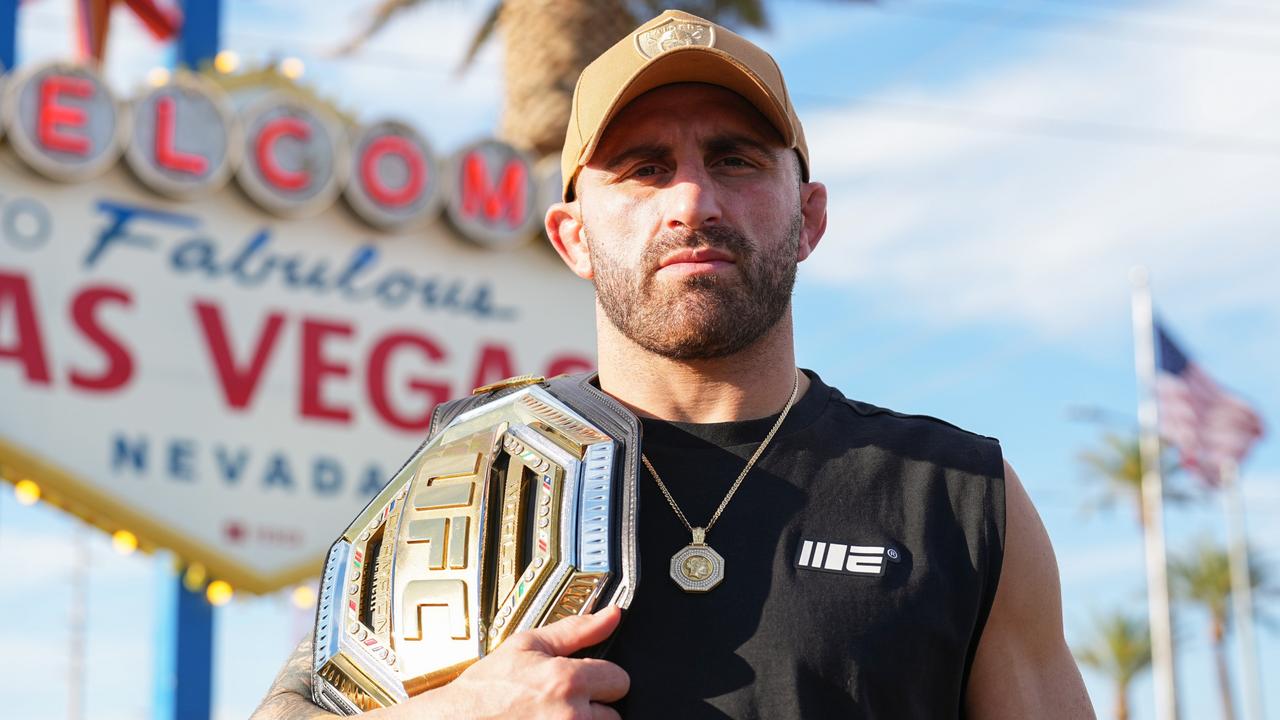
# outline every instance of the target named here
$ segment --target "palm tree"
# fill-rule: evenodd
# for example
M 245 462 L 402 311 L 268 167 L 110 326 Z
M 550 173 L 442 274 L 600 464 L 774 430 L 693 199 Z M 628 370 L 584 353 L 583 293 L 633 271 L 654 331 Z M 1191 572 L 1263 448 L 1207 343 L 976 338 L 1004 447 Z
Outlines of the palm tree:
M 1095 633 L 1088 645 L 1076 651 L 1076 656 L 1080 663 L 1108 676 L 1113 682 L 1115 689 L 1115 720 L 1129 720 L 1129 686 L 1136 676 L 1150 667 L 1152 659 L 1150 635 L 1146 620 L 1118 611 L 1108 615 L 1095 617 Z
M 1210 621 L 1209 628 L 1215 666 L 1221 697 L 1224 720 L 1231 720 L 1235 718 L 1225 639 L 1231 620 L 1231 584 L 1229 556 L 1227 550 L 1210 540 L 1202 539 L 1188 553 L 1171 561 L 1170 574 L 1175 598 L 1200 606 L 1208 613 Z M 1250 584 L 1255 590 L 1267 586 L 1269 570 L 1259 562 L 1251 560 L 1249 570 Z M 1255 599 L 1261 597 L 1261 593 L 1255 593 Z M 1255 615 L 1258 606 L 1255 602 Z
M 1108 431 L 1102 438 L 1099 447 L 1079 453 L 1079 461 L 1091 477 L 1105 483 L 1100 495 L 1090 505 L 1108 508 L 1123 500 L 1132 502 L 1137 514 L 1138 525 L 1145 527 L 1146 521 L 1141 492 L 1143 470 L 1142 466 L 1139 437 L 1136 433 L 1123 435 Z M 1164 495 L 1166 500 L 1172 502 L 1184 502 L 1192 498 L 1190 494 L 1166 483 Z M 1162 451 L 1162 474 L 1166 479 L 1175 474 L 1179 466 Z
M 465 68 L 496 31 L 500 33 L 504 46 L 505 95 L 499 137 L 540 157 L 558 153 L 563 143 L 573 90 L 579 73 L 589 62 L 633 29 L 639 22 L 672 6 L 732 26 L 759 28 L 768 27 L 763 0 L 550 0 L 491 0 L 491 7 L 474 35 L 461 66 Z M 402 12 L 426 4 L 431 0 L 378 0 L 367 25 L 339 50 L 352 53 Z

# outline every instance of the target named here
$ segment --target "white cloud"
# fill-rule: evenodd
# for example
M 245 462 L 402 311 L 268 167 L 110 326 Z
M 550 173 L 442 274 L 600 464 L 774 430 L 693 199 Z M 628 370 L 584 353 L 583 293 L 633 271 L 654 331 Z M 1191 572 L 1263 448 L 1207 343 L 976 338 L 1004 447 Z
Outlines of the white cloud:
M 1280 114 L 1280 56 L 1184 46 L 1153 46 L 1048 35 L 1038 50 L 947 89 L 918 90 L 900 86 L 846 107 L 809 113 L 808 130 L 815 174 L 832 188 L 831 222 L 821 261 L 805 268 L 813 280 L 836 284 L 856 283 L 908 301 L 901 311 L 943 322 L 991 319 L 1029 325 L 1055 336 L 1068 336 L 1127 305 L 1127 269 L 1146 262 L 1167 305 L 1185 304 L 1202 318 L 1217 312 L 1273 309 L 1280 296 L 1269 274 L 1280 259 L 1280 218 L 1273 212 L 1280 199 L 1280 134 L 1271 120 Z M 1145 32 L 1131 25 L 1116 25 L 1116 33 Z

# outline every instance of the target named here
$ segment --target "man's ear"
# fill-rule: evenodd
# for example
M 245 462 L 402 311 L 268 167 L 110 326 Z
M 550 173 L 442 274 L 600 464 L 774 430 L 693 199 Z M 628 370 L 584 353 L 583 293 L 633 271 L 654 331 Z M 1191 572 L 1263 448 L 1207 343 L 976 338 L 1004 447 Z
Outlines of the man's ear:
M 800 191 L 801 213 L 803 222 L 797 256 L 797 262 L 805 260 L 813 251 L 824 234 L 827 226 L 827 190 L 821 182 L 807 182 L 801 184 Z
M 555 203 L 549 207 L 545 217 L 545 231 L 554 248 L 571 271 L 581 278 L 591 280 L 594 274 L 581 215 L 581 208 L 577 201 Z

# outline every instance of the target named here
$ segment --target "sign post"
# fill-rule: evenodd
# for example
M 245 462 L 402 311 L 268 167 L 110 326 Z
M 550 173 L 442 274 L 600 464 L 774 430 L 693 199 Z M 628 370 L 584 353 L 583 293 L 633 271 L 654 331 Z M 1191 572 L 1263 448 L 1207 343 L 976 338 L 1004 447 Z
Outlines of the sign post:
M 17 19 L 19 0 L 0 0 L 0 73 L 16 65 L 16 47 Z
M 202 588 L 193 590 L 184 583 L 181 574 L 175 573 L 172 581 L 177 609 L 174 638 L 175 660 L 174 710 L 171 720 L 208 720 L 211 716 L 213 640 L 215 608 L 206 598 Z
M 220 47 L 221 0 L 181 0 L 180 4 L 183 18 L 178 31 L 177 46 L 177 63 L 193 70 L 197 70 L 212 62 Z
M 185 587 L 180 574 L 176 574 L 169 582 L 175 587 L 177 611 L 171 641 L 176 645 L 174 704 L 172 715 L 155 720 L 180 720 L 184 718 L 207 720 L 212 714 L 213 631 L 215 608 L 207 602 L 204 596 Z M 176 46 L 176 64 L 195 70 L 211 65 L 220 47 L 220 28 L 221 0 L 181 0 L 183 15 Z M 185 170 L 198 169 L 200 163 L 188 154 Z M 190 96 L 186 93 L 175 93 L 173 103 Z M 150 165 L 144 161 L 134 166 L 141 167 Z M 158 141 L 152 147 L 161 147 Z M 156 103 L 165 102 L 161 97 Z M 222 119 L 227 117 L 223 110 Z
M 157 602 L 154 700 L 152 707 L 152 720 L 208 720 L 212 715 L 213 634 L 216 609 L 206 598 L 202 586 L 186 582 L 184 569 L 175 569 L 174 559 L 167 554 L 158 563 L 157 584 L 160 590 Z

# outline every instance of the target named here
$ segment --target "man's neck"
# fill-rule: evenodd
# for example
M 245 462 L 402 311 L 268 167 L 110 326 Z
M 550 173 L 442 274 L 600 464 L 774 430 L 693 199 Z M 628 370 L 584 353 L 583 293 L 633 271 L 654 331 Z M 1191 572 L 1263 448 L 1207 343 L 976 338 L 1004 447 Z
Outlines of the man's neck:
M 754 419 L 780 412 L 790 395 L 796 375 L 791 318 L 789 312 L 772 328 L 751 345 L 732 355 L 708 360 L 675 360 L 650 353 L 626 338 L 605 318 L 597 322 L 600 387 L 640 416 L 675 421 L 706 423 Z M 797 396 L 803 395 L 809 384 L 808 378 L 801 374 Z

